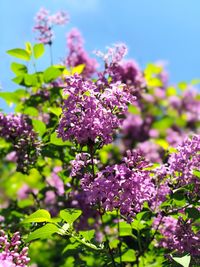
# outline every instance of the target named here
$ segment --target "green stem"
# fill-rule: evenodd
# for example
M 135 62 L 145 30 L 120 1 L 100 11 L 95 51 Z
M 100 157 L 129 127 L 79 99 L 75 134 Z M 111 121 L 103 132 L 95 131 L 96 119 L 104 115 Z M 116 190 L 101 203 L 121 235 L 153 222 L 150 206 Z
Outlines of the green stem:
M 122 267 L 122 255 L 121 246 L 122 244 L 120 236 L 120 232 L 119 217 L 119 210 L 117 210 L 117 221 L 118 219 L 117 225 L 118 229 L 118 233 L 119 247 L 118 245 L 119 249 L 120 262 L 120 266 Z
M 104 224 L 102 214 L 99 206 L 99 213 L 101 220 L 101 221 L 103 228 L 103 232 L 105 236 L 106 240 L 106 244 L 108 245 L 108 251 L 110 255 L 113 267 L 116 267 L 116 263 L 115 262 L 113 253 L 111 248 L 109 244 L 109 240 L 107 234 L 104 229 Z
M 50 63 L 52 67 L 53 64 L 53 57 L 52 44 L 49 44 L 50 56 Z

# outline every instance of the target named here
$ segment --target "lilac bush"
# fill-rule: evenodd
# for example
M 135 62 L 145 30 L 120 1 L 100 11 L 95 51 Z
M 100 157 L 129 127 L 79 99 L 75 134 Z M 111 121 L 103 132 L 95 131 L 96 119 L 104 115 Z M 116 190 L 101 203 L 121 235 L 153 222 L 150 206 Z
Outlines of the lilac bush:
M 15 112 L 6 114 L 0 111 L 0 172 L 0 229 L 5 229 L 0 231 L 0 266 L 49 266 L 127 266 L 177 266 L 177 262 L 189 261 L 190 266 L 199 266 L 200 262 L 199 254 L 200 234 L 199 222 L 200 214 L 199 198 L 200 158 L 200 137 L 199 133 L 200 97 L 198 90 L 189 84 L 171 85 L 164 62 L 149 63 L 143 70 L 134 59 L 127 59 L 128 49 L 124 43 L 117 43 L 107 48 L 106 52 L 96 51 L 91 58 L 84 46 L 84 40 L 78 29 L 74 28 L 67 33 L 67 54 L 56 61 L 51 50 L 51 66 L 42 71 L 37 60 L 44 54 L 47 44 L 51 49 L 56 40 L 54 34 L 57 26 L 66 24 L 69 20 L 68 14 L 63 11 L 52 14 L 42 7 L 36 15 L 34 28 L 37 44 L 26 43 L 25 49 L 13 49 L 6 52 L 18 59 L 27 61 L 27 65 L 13 62 L 11 68 L 16 76 L 13 80 L 19 89 L 13 92 L 0 92 L 0 97 L 10 104 L 15 104 Z

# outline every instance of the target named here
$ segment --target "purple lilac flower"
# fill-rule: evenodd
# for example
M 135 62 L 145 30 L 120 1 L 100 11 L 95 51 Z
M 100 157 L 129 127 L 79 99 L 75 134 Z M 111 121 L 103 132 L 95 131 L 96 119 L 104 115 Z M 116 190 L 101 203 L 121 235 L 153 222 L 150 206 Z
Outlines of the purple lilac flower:
M 185 139 L 187 135 L 186 134 L 185 132 L 181 131 L 181 129 L 175 129 L 177 130 L 170 128 L 168 129 L 167 130 L 167 134 L 166 139 L 169 144 L 173 147 L 175 147 L 182 143 Z
M 119 63 L 118 72 L 119 70 L 121 81 L 126 84 L 134 87 L 132 90 L 137 92 L 139 87 L 140 88 L 142 88 L 145 86 L 145 80 L 141 71 L 137 63 L 133 60 L 126 60 L 128 61 L 123 61 Z M 141 89 L 140 90 L 140 92 L 137 93 L 140 93 L 141 94 Z
M 62 167 L 58 166 L 54 168 L 52 174 L 51 172 L 51 176 L 47 179 L 49 185 L 55 188 L 58 195 L 60 195 L 60 196 L 64 194 L 65 190 L 64 189 L 64 184 L 62 180 L 61 179 L 58 174 L 62 169 Z
M 147 116 L 143 119 L 141 115 L 137 115 L 129 113 L 126 116 L 125 120 L 123 122 L 122 129 L 122 133 L 124 137 L 124 142 L 127 147 L 129 147 L 136 143 L 137 142 L 142 142 L 146 141 L 149 137 L 151 133 L 151 126 L 153 121 L 153 117 L 149 116 Z
M 163 236 L 164 237 L 159 240 L 159 246 L 161 246 L 170 250 L 175 250 L 179 252 L 180 253 L 190 253 L 191 255 L 198 256 L 200 255 L 200 233 L 198 232 L 195 234 L 192 230 L 192 225 L 190 220 L 186 221 L 185 222 L 181 216 L 177 219 L 174 218 L 169 216 L 167 217 L 161 217 L 161 215 L 158 216 L 158 217 L 154 219 L 154 225 L 153 223 L 154 228 L 159 230 L 159 231 Z
M 80 153 L 76 155 L 75 159 L 71 161 L 71 165 L 72 167 L 71 171 L 70 176 L 73 177 L 81 176 L 82 174 L 83 169 L 89 164 L 91 163 L 90 155 L 87 153 Z
M 169 98 L 169 102 L 170 106 L 176 110 L 180 116 L 182 114 L 186 116 L 186 120 L 189 124 L 193 126 L 194 123 L 199 122 L 200 118 L 200 102 L 198 98 L 198 95 L 196 91 L 190 88 L 188 88 L 188 89 L 184 91 L 182 96 L 181 97 L 177 96 L 172 96 Z
M 69 67 L 73 67 L 84 64 L 84 69 L 82 73 L 83 76 L 88 78 L 92 76 L 96 71 L 98 64 L 96 60 L 89 57 L 83 46 L 84 42 L 80 32 L 79 33 L 78 29 L 74 28 L 68 33 L 67 38 L 67 44 L 69 51 L 69 53 L 64 62 L 65 65 Z
M 5 140 L 12 143 L 13 147 L 13 149 L 16 153 L 15 158 L 17 161 L 17 171 L 26 172 L 27 172 L 30 167 L 34 164 L 39 154 L 40 150 L 40 143 L 37 139 L 37 134 L 33 131 L 32 126 L 28 124 L 27 119 L 25 116 L 12 114 L 6 115 L 0 113 L 0 137 L 6 138 L 5 139 Z
M 187 138 L 182 144 L 177 147 L 177 153 L 172 153 L 168 161 L 169 163 L 169 170 L 173 180 L 174 180 L 181 186 L 188 184 L 194 183 L 195 187 L 193 192 L 196 192 L 199 196 L 200 188 L 200 180 L 194 173 L 195 170 L 200 170 L 200 135 L 195 135 L 191 138 Z
M 0 266 L 5 267 L 3 266 L 10 267 L 27 267 L 30 260 L 30 258 L 28 256 L 28 247 L 24 247 L 23 249 L 20 249 L 20 246 L 22 243 L 20 239 L 21 239 L 19 232 L 14 233 L 11 239 L 11 241 L 2 229 L 1 231 L 0 229 Z
M 79 75 L 76 74 L 73 76 L 66 78 L 66 87 L 63 93 L 68 94 L 68 98 L 64 101 L 63 112 L 58 129 L 58 136 L 65 140 L 73 140 L 81 144 L 95 143 L 97 142 L 101 145 L 107 144 L 112 142 L 113 135 L 114 131 L 120 127 L 122 120 L 118 117 L 124 115 L 127 111 L 127 103 L 133 103 L 135 99 L 127 90 L 125 86 L 118 83 L 110 85 L 110 88 L 105 88 L 101 95 L 98 87 L 94 82 L 85 80 Z
M 102 58 L 106 64 L 107 66 L 112 65 L 113 65 L 120 62 L 124 57 L 127 54 L 128 50 L 126 45 L 122 43 L 118 43 L 120 44 L 116 44 L 112 47 L 109 47 L 107 53 L 103 53 L 100 51 L 96 51 L 96 55 Z
M 32 194 L 36 195 L 38 192 L 38 190 L 36 189 L 31 188 L 29 185 L 25 184 L 23 184 L 17 192 L 17 198 L 20 200 L 26 199 L 28 198 L 30 194 Z
M 49 11 L 42 7 L 36 15 L 35 20 L 35 25 L 33 29 L 34 31 L 38 32 L 38 35 L 36 39 L 40 42 L 46 44 L 51 44 L 53 39 L 54 35 L 52 28 L 55 25 L 63 25 L 67 23 L 69 19 L 67 14 L 65 12 L 61 11 L 53 15 L 49 15 Z
M 169 173 L 167 165 L 163 164 L 162 164 L 151 171 L 156 189 L 155 190 L 155 194 L 151 202 L 151 208 L 155 211 L 153 212 L 159 211 L 159 208 L 161 204 L 165 201 L 172 191 L 169 185 L 169 181 L 168 174 Z
M 136 213 L 140 212 L 143 206 L 144 202 L 151 202 L 152 199 L 155 193 L 155 186 L 151 179 L 150 172 L 143 168 L 147 166 L 147 162 L 143 160 L 141 156 L 137 152 L 133 152 L 128 154 L 126 159 L 125 157 L 125 162 L 121 164 L 106 167 L 106 168 L 98 173 L 95 178 L 88 174 L 85 175 L 81 182 L 83 190 L 86 192 L 88 201 L 90 204 L 100 203 L 102 207 L 106 210 L 112 211 L 114 209 L 119 209 L 122 215 L 126 215 L 131 221 Z
M 136 147 L 136 148 L 141 150 L 146 158 L 148 160 L 153 163 L 162 163 L 161 152 L 163 152 L 161 147 L 151 140 L 147 140 L 147 141 L 139 143 L 138 144 Z

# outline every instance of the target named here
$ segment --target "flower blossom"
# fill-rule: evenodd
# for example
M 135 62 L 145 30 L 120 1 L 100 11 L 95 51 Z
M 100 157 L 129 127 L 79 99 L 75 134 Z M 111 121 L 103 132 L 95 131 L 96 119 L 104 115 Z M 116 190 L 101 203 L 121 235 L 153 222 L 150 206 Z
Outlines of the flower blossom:
M 124 85 L 118 83 L 110 85 L 110 88 L 104 88 L 104 92 L 101 94 L 98 87 L 94 82 L 85 80 L 80 75 L 76 74 L 73 76 L 66 78 L 66 86 L 63 93 L 68 94 L 68 98 L 64 100 L 63 111 L 59 126 L 57 131 L 59 136 L 64 140 L 73 140 L 81 144 L 96 143 L 98 142 L 101 146 L 112 142 L 114 131 L 121 126 L 122 120 L 118 117 L 124 115 L 127 110 L 127 103 L 132 103 L 136 100 L 130 93 Z
M 36 39 L 40 42 L 46 44 L 51 44 L 54 36 L 54 33 L 52 29 L 54 25 L 63 25 L 67 23 L 69 19 L 67 13 L 63 12 L 64 11 L 57 12 L 57 13 L 53 15 L 49 15 L 49 11 L 42 7 L 36 15 L 35 20 L 35 24 L 33 30 L 39 33 Z
M 23 249 L 20 249 L 21 242 L 20 238 L 21 239 L 19 232 L 14 233 L 11 239 L 11 241 L 2 229 L 1 231 L 0 229 L 0 267 L 27 267 L 30 260 L 30 258 L 28 256 L 28 247 L 24 247 Z
M 189 253 L 192 255 L 196 256 L 200 255 L 200 233 L 196 233 L 196 235 L 192 230 L 192 226 L 190 220 L 186 221 L 185 221 L 180 217 L 177 219 L 174 218 L 169 216 L 161 217 L 161 215 L 158 216 L 158 217 L 154 219 L 153 227 L 159 230 L 159 231 L 163 236 L 159 241 L 159 246 L 172 250 L 176 250 L 180 253 Z
M 119 209 L 121 214 L 127 216 L 128 220 L 132 220 L 136 213 L 140 212 L 142 210 L 144 202 L 151 202 L 154 197 L 155 193 L 155 186 L 150 175 L 150 171 L 144 170 L 148 163 L 142 159 L 144 158 L 137 152 L 133 151 L 134 152 L 128 152 L 127 156 L 124 160 L 124 163 L 118 164 L 112 166 L 108 166 L 103 170 L 97 173 L 97 174 L 94 178 L 89 174 L 85 174 L 85 175 L 81 182 L 84 192 L 86 192 L 88 201 L 91 204 L 100 203 L 103 208 L 108 211 L 112 211 L 114 209 Z
M 17 170 L 23 172 L 27 172 L 30 167 L 34 164 L 39 154 L 40 150 L 40 143 L 37 139 L 37 135 L 32 128 L 32 126 L 28 124 L 26 117 L 22 115 L 17 115 L 11 114 L 5 115 L 2 113 L 0 113 L 0 137 L 6 138 L 5 140 L 12 143 L 13 149 L 16 153 L 14 154 L 12 160 L 15 160 L 17 163 Z
M 69 52 L 65 60 L 64 59 L 64 64 L 68 66 L 69 67 L 75 67 L 79 65 L 84 65 L 84 68 L 82 74 L 85 77 L 91 77 L 96 71 L 98 64 L 96 60 L 89 57 L 88 53 L 85 51 L 83 46 L 84 42 L 80 32 L 79 33 L 78 29 L 74 28 L 68 33 L 67 38 L 67 44 Z
M 188 138 L 183 141 L 182 144 L 177 147 L 177 152 L 171 154 L 171 155 L 168 161 L 169 163 L 169 170 L 173 180 L 175 180 L 178 184 L 178 185 L 182 186 L 194 183 L 195 187 L 193 192 L 196 192 L 199 196 L 200 186 L 200 181 L 198 177 L 196 176 L 194 172 L 200 170 L 200 135 L 194 135 L 192 138 Z

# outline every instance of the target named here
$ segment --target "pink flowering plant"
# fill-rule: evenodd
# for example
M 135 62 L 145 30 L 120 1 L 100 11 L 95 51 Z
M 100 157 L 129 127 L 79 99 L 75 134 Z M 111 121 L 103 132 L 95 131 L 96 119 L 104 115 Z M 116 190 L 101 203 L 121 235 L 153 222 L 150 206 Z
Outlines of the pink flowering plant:
M 14 112 L 0 112 L 0 159 L 0 267 L 29 266 L 35 267 L 96 266 L 132 267 L 161 266 L 200 266 L 200 122 L 200 94 L 193 84 L 180 83 L 176 86 L 169 84 L 169 78 L 163 62 L 149 63 L 143 71 L 133 59 L 127 59 L 128 49 L 124 43 L 118 43 L 108 48 L 105 52 L 95 51 L 92 58 L 85 50 L 83 37 L 77 28 L 68 31 L 66 45 L 69 51 L 59 62 L 54 59 L 51 48 L 56 41 L 54 32 L 58 26 L 66 24 L 69 20 L 68 14 L 62 11 L 51 15 L 47 9 L 42 8 L 36 15 L 34 28 L 37 44 L 26 43 L 24 48 L 11 49 L 6 52 L 18 60 L 10 65 L 15 76 L 13 81 L 19 89 L 12 92 L 0 91 L 0 97 L 9 104 L 14 104 Z M 41 71 L 38 59 L 50 48 L 50 65 Z

